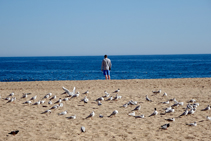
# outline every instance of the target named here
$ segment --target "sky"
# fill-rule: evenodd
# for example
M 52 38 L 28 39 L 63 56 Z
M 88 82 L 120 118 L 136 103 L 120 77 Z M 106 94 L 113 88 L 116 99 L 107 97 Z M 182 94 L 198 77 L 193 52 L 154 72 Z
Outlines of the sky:
M 0 57 L 37 56 L 91 56 L 108 54 L 109 55 L 147 55 L 170 54 L 211 54 L 211 1 L 209 0 L 131 0 L 33 0 L 0 0 Z

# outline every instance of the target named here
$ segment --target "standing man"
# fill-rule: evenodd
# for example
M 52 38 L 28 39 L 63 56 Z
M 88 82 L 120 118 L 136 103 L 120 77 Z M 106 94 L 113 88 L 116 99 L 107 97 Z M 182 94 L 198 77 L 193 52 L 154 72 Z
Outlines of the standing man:
M 104 59 L 103 59 L 101 67 L 101 71 L 103 71 L 103 73 L 105 76 L 106 81 L 108 79 L 110 79 L 110 73 L 111 67 L 112 63 L 111 65 L 111 61 L 108 57 L 107 59 L 107 55 L 104 55 Z

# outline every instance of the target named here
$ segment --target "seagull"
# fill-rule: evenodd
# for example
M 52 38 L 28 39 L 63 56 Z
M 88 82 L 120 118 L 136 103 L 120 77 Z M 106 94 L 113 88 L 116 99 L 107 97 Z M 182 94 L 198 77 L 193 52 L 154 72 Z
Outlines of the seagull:
M 197 100 L 193 99 L 192 99 L 188 102 L 193 103 Z
M 52 96 L 52 93 L 48 93 L 49 96 Z
M 178 102 L 178 104 L 182 106 L 184 103 L 185 102 Z
M 16 98 L 14 97 L 11 98 L 11 99 L 7 101 L 7 103 L 14 102 Z
M 10 93 L 9 96 L 14 96 L 14 93 Z
M 50 95 L 48 94 L 44 96 L 43 99 L 46 99 L 50 97 Z
M 142 109 L 141 108 L 141 106 L 139 105 L 133 109 L 133 111 L 138 110 Z
M 171 106 L 167 108 L 164 108 L 164 110 L 169 110 L 173 108 Z
M 148 98 L 148 95 L 146 95 L 146 100 L 151 102 L 153 101 Z
M 161 89 L 157 91 L 152 91 L 152 93 L 159 94 L 157 93 L 161 93 Z
M 196 109 L 194 108 L 192 108 L 189 112 L 188 110 L 188 114 L 194 114 Z
M 80 93 L 78 91 L 76 94 L 72 95 L 72 99 L 74 97 L 79 97 Z
M 59 98 L 60 99 L 53 104 L 60 103 L 62 102 L 62 100 L 63 99 Z
M 115 99 L 116 100 L 123 98 L 121 97 L 123 96 L 119 96 L 117 93 Z
M 201 111 L 205 111 L 210 110 L 210 106 L 209 104 L 206 108 L 201 110 Z
M 98 106 L 101 106 L 102 104 L 99 100 L 98 102 Z
M 94 112 L 90 113 L 91 114 L 84 119 L 90 118 L 93 119 L 91 118 L 95 116 L 95 112 L 93 111 Z
M 186 123 L 186 125 L 193 126 L 197 126 L 197 123 L 195 122 L 193 123 L 189 123 L 191 124 Z
M 89 100 L 86 95 L 84 99 L 83 98 L 84 103 L 88 103 Z
M 111 94 L 107 93 L 106 94 L 104 97 L 108 98 L 110 95 Z
M 23 96 L 20 98 L 28 98 L 26 97 L 32 93 L 23 93 Z
M 40 104 L 44 104 L 45 102 L 46 101 L 42 100 L 41 99 Z
M 68 96 L 67 98 L 62 99 L 62 101 L 68 101 L 69 100 Z
M 154 108 L 154 112 L 148 117 L 154 116 L 158 114 L 158 110 L 157 112 L 156 108 Z
M 63 103 L 59 103 L 58 107 L 63 107 Z
M 96 100 L 97 101 L 104 101 L 104 99 L 105 98 L 101 97 Z
M 88 89 L 87 91 L 82 94 L 86 94 L 86 96 L 89 92 Z
M 118 111 L 116 110 L 114 110 L 111 114 L 111 115 L 107 117 L 116 116 L 114 115 L 118 114 Z
M 160 102 L 163 104 L 169 104 L 169 101 L 165 101 L 167 102 Z
M 106 100 L 108 101 L 112 101 L 113 99 L 112 95 L 109 99 Z
M 164 93 L 163 96 L 167 96 L 167 93 Z
M 9 96 L 4 99 L 6 100 L 10 100 L 11 98 Z
M 188 114 L 188 110 L 187 109 L 178 117 L 185 116 Z
M 75 95 L 75 92 L 76 88 L 74 87 L 72 92 L 71 92 L 67 89 L 63 87 L 63 90 L 65 90 L 65 92 L 68 96 L 72 97 L 71 96 Z
M 164 129 L 167 130 L 167 129 L 170 125 L 170 123 L 162 125 L 160 129 Z
M 57 114 L 60 115 L 66 115 L 67 113 L 67 111 L 63 111 L 63 112 Z
M 48 100 L 51 100 L 56 99 L 56 95 L 55 95 Z
M 168 118 L 170 119 L 166 119 L 164 120 L 171 121 L 175 121 L 175 118 Z
M 50 110 L 52 109 L 56 109 L 60 106 L 58 105 L 56 105 L 52 107 L 51 106 Z
M 138 116 L 133 116 L 136 118 L 144 118 L 144 115 L 140 115 Z
M 128 105 L 128 103 L 127 103 L 122 106 L 122 107 L 126 108 Z
M 165 113 L 170 113 L 174 112 L 174 109 L 168 109 L 170 110 L 166 110 Z
M 127 114 L 130 116 L 135 116 L 135 110 L 134 112 Z
M 33 97 L 29 100 L 33 100 L 34 101 L 37 97 L 37 95 Z
M 137 105 L 137 101 L 134 101 L 132 100 L 128 102 L 128 104 L 135 105 Z
M 74 116 L 66 117 L 68 119 L 76 119 L 76 115 L 72 115 Z
M 36 106 L 40 105 L 40 101 L 41 103 L 40 99 L 39 101 L 33 104 L 34 105 L 38 105 Z
M 99 117 L 102 118 L 103 118 L 103 115 L 100 114 Z
M 170 99 L 168 100 L 170 101 L 176 101 L 176 99 L 174 98 Z
M 81 127 L 81 132 L 85 132 L 86 131 L 84 126 Z
M 32 102 L 31 101 L 27 101 L 23 103 L 21 104 L 32 104 Z
M 207 115 L 207 120 L 210 120 L 211 122 L 211 117 L 208 117 Z
M 49 101 L 48 103 L 49 105 L 53 104 L 52 101 Z
M 64 87 L 61 88 L 65 91 L 64 94 L 66 93 L 68 96 L 71 92 L 69 90 Z
M 10 134 L 14 136 L 17 134 L 18 134 L 19 130 L 14 130 L 16 131 L 12 131 L 9 133 L 7 134 Z
M 119 93 L 120 91 L 119 87 L 118 89 L 113 92 L 114 93 Z
M 47 110 L 45 111 L 40 114 L 45 114 L 49 113 L 50 115 L 51 111 L 52 110 Z

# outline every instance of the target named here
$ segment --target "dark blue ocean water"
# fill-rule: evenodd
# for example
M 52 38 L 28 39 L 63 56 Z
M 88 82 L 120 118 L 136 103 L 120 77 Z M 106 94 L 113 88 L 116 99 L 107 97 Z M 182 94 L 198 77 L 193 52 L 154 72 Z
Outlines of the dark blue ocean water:
M 31 81 L 54 80 L 90 80 L 105 79 L 101 71 L 101 63 L 104 56 L 69 56 L 67 57 L 0 57 L 0 81 Z M 197 55 L 142 55 L 120 56 L 108 56 L 112 62 L 111 79 L 151 79 L 174 78 L 200 78 L 211 77 L 211 54 L 199 54 Z

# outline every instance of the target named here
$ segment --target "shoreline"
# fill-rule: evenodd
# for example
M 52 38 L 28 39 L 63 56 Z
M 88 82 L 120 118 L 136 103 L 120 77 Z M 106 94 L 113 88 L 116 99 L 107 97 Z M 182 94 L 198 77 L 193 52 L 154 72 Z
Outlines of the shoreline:
M 0 82 L 1 97 L 0 102 L 1 111 L 0 112 L 0 140 L 37 140 L 41 139 L 46 140 L 128 140 L 158 140 L 209 140 L 211 137 L 210 133 L 211 125 L 211 121 L 206 121 L 206 116 L 211 117 L 211 111 L 200 111 L 203 109 L 209 104 L 211 105 L 211 78 L 175 78 L 173 79 L 134 79 L 112 80 L 80 80 L 48 81 L 4 82 Z M 52 113 L 48 116 L 40 114 L 56 104 L 49 105 L 46 103 L 50 100 L 46 100 L 45 107 L 33 105 L 30 106 L 21 104 L 33 96 L 37 95 L 37 99 L 32 103 L 34 103 L 41 99 L 48 93 L 52 93 L 52 96 L 56 95 L 57 96 L 56 100 L 52 100 L 54 104 L 59 98 L 64 98 L 67 96 L 61 94 L 65 91 L 62 88 L 63 86 L 71 91 L 75 87 L 80 93 L 79 97 L 73 98 L 66 102 L 62 102 L 64 107 L 52 111 Z M 200 104 L 194 115 L 189 116 L 182 118 L 176 118 L 176 122 L 171 122 L 168 130 L 159 130 L 160 126 L 167 123 L 166 118 L 178 117 L 182 113 L 183 113 L 190 99 L 194 99 Z M 102 101 L 102 105 L 98 107 L 96 100 L 98 98 L 105 95 L 105 90 L 115 98 L 116 94 L 112 92 L 119 88 L 120 88 L 119 94 L 123 97 L 117 101 Z M 140 115 L 144 114 L 146 118 L 138 119 L 127 115 L 137 106 L 133 105 L 123 109 L 121 106 L 131 100 L 136 101 L 142 106 L 140 110 L 136 111 L 136 115 Z M 166 105 L 160 103 L 168 100 L 175 97 L 177 101 L 184 102 L 184 105 L 175 108 L 175 112 L 164 115 L 159 115 L 164 112 L 163 108 L 169 107 L 175 103 L 173 101 Z M 16 99 L 15 103 L 9 103 L 2 99 L 6 97 L 14 91 Z M 86 96 L 83 93 L 88 90 L 90 92 L 88 95 L 89 102 L 86 104 L 80 101 Z M 159 113 L 156 117 L 148 117 L 154 110 L 156 107 Z M 116 117 L 108 118 L 108 117 L 114 110 L 118 110 L 119 112 Z M 14 130 L 21 130 L 15 137 L 7 134 Z M 199 124 L 195 127 L 190 127 L 185 124 L 194 122 L 195 120 Z M 91 119 L 85 119 L 93 110 L 96 116 Z M 25 99 L 21 99 L 22 93 L 33 93 Z M 58 116 L 58 113 L 66 110 L 68 111 L 67 115 Z M 80 134 L 80 129 L 83 125 L 86 129 L 85 133 Z M 65 118 L 76 114 L 77 118 L 74 120 Z M 159 89 L 161 89 L 161 93 L 156 95 L 151 92 Z M 147 94 L 153 102 L 148 102 L 144 99 Z M 165 91 L 169 95 L 166 97 L 162 96 Z M 103 114 L 104 118 L 99 118 L 99 114 Z

